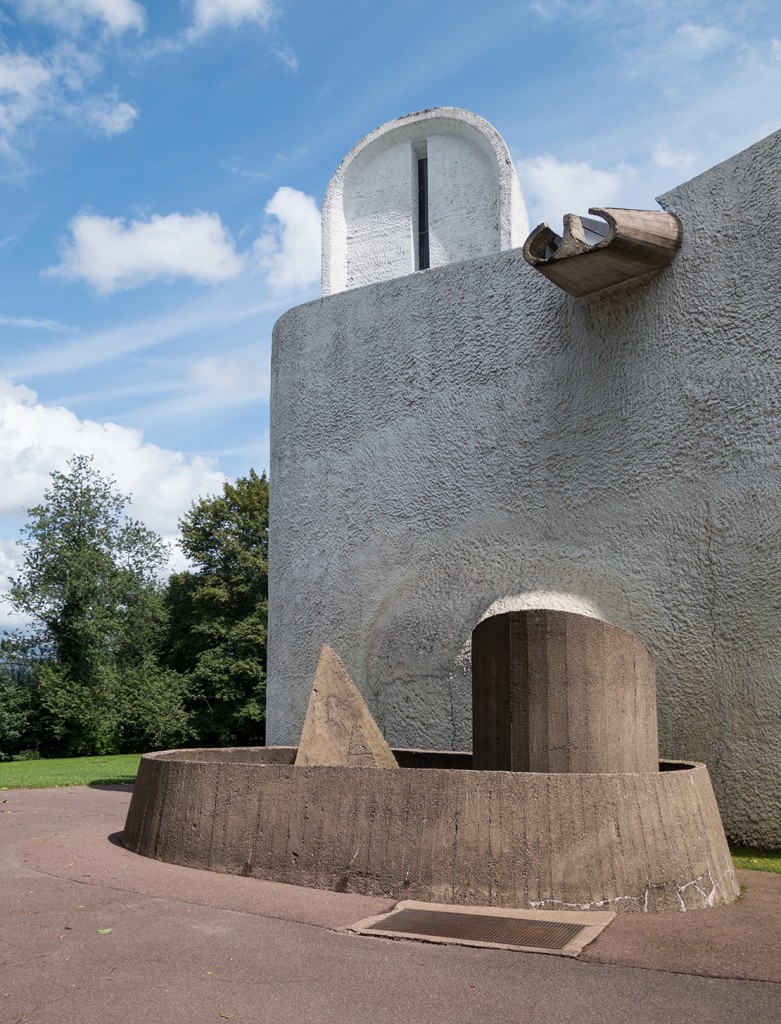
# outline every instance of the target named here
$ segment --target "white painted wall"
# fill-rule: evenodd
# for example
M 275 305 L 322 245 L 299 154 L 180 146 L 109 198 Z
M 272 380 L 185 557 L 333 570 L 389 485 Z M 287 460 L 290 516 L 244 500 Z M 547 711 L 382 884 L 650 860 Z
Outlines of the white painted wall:
M 558 290 L 512 250 L 343 292 L 288 311 L 275 328 L 272 367 L 268 742 L 297 742 L 320 648 L 327 641 L 338 651 L 392 745 L 467 749 L 471 746 L 469 638 L 488 608 L 522 607 L 538 600 L 599 615 L 636 633 L 653 651 L 657 661 L 661 753 L 708 762 L 729 834 L 760 845 L 781 845 L 781 302 L 781 256 L 768 240 L 768 226 L 781 222 L 780 132 L 664 196 L 661 205 L 681 218 L 685 241 L 674 263 L 657 277 L 579 301 Z
M 493 127 L 477 115 L 455 108 L 436 108 L 403 117 L 379 127 L 359 143 L 343 161 L 329 184 L 323 208 L 323 291 L 325 295 L 415 272 L 417 265 L 417 147 L 426 147 L 428 160 L 432 267 L 521 246 L 528 232 L 528 222 L 518 180 L 506 145 Z
M 417 190 L 417 168 L 411 142 L 403 141 L 384 149 L 376 149 L 349 174 L 349 187 L 345 189 L 343 203 L 346 232 L 345 241 L 346 277 L 345 286 L 351 288 L 415 272 L 413 225 L 414 196 Z
M 427 141 L 429 184 L 429 220 L 431 239 L 431 267 L 439 266 L 500 251 L 499 212 L 499 180 L 497 163 L 493 151 L 486 145 L 455 135 L 431 135 Z

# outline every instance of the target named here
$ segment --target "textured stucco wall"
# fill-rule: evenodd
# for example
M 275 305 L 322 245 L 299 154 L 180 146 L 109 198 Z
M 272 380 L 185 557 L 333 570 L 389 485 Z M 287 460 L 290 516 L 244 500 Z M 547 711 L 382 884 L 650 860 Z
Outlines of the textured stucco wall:
M 780 132 L 663 197 L 662 205 L 684 222 L 684 244 L 673 265 L 655 278 L 589 299 L 574 300 L 538 275 L 514 250 L 330 296 L 289 311 L 276 326 L 272 364 L 272 412 L 268 741 L 297 742 L 321 645 L 328 641 L 341 656 L 392 746 L 470 748 L 469 637 L 486 611 L 545 604 L 597 614 L 638 634 L 656 656 L 661 754 L 708 762 L 728 833 L 755 843 L 781 845 L 781 439 L 779 435 L 779 259 L 767 227 L 781 220 Z
M 323 209 L 323 291 L 326 295 L 411 273 L 417 268 L 418 157 L 427 156 L 431 267 L 521 246 L 528 232 L 528 221 L 518 181 L 507 146 L 491 124 L 473 113 L 456 108 L 435 108 L 414 113 L 384 124 L 361 140 L 343 160 L 328 186 Z
M 482 146 L 456 136 L 434 135 L 427 139 L 427 153 L 429 181 L 430 266 L 435 267 L 500 251 L 498 170 L 495 156 L 486 144 Z
M 378 153 L 351 176 L 350 187 L 345 190 L 343 206 L 346 230 L 346 287 L 353 287 L 379 280 L 411 273 L 415 270 L 413 226 L 413 207 L 417 190 L 417 167 L 411 142 L 402 142 Z

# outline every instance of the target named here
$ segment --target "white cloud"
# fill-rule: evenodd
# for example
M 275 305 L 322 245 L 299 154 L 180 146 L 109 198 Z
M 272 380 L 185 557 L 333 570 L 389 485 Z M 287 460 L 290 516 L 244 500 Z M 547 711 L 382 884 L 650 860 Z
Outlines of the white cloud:
M 317 282 L 320 276 L 320 213 L 314 198 L 287 186 L 278 189 L 265 208 L 265 212 L 277 219 L 277 225 L 271 227 L 255 242 L 255 250 L 259 264 L 266 272 L 269 284 L 274 291 L 283 292 L 309 287 Z
M 685 23 L 676 30 L 672 42 L 673 51 L 691 59 L 701 59 L 723 50 L 732 43 L 733 38 L 730 32 L 718 26 L 704 26 L 691 23 Z
M 52 82 L 53 74 L 52 69 L 42 60 L 23 53 L 0 53 L 0 147 L 9 155 L 13 154 L 12 140 L 18 128 L 37 112 L 45 101 L 46 94 Z
M 622 191 L 635 175 L 634 169 L 626 164 L 620 164 L 610 169 L 598 169 L 583 161 L 561 162 L 549 154 L 518 161 L 517 166 L 519 176 L 529 210 L 531 223 L 547 222 L 556 230 L 560 229 L 563 215 L 570 212 L 584 215 L 590 207 L 616 205 L 620 200 Z
M 276 48 L 272 48 L 272 52 L 283 64 L 288 71 L 297 72 L 299 68 L 299 61 L 293 50 L 288 47 L 282 49 Z
M 23 52 L 0 53 L 0 153 L 10 160 L 21 161 L 17 146 L 17 137 L 21 129 L 31 129 L 48 115 L 56 114 L 78 124 L 86 124 L 99 134 L 110 136 L 128 130 L 138 113 L 131 104 L 121 101 L 116 90 L 101 96 L 88 96 L 89 84 L 101 74 L 102 63 L 95 54 L 78 48 L 71 42 L 64 42 L 37 57 Z
M 93 97 L 86 101 L 83 108 L 88 122 L 98 134 L 110 137 L 124 133 L 132 126 L 138 115 L 138 110 L 132 104 L 119 100 L 116 91 L 105 95 Z
M 8 533 L 17 533 L 29 508 L 41 501 L 53 471 L 67 471 L 67 463 L 73 454 L 93 454 L 95 468 L 104 475 L 114 478 L 118 490 L 133 497 L 127 512 L 163 537 L 170 547 L 167 572 L 185 569 L 187 562 L 177 545 L 177 520 L 199 496 L 220 493 L 226 478 L 209 458 L 192 457 L 145 442 L 140 431 L 110 423 L 81 420 L 65 407 L 43 405 L 29 388 L 0 379 L 0 513 L 5 538 L 0 539 L 0 630 L 25 625 L 25 620 L 12 612 L 5 598 L 10 586 L 9 578 L 18 574 L 22 552 L 15 541 L 7 538 Z
M 244 258 L 236 252 L 233 239 L 217 214 L 198 212 L 189 215 L 176 213 L 163 216 L 156 214 L 144 221 L 138 220 L 127 223 L 122 219 L 82 213 L 70 221 L 71 238 L 63 244 L 61 262 L 43 273 L 73 280 L 84 280 L 102 294 L 147 283 L 153 280 L 189 277 L 201 283 L 217 283 L 237 276 L 244 267 Z
M 667 138 L 663 137 L 658 140 L 653 152 L 653 161 L 657 167 L 685 172 L 691 169 L 698 159 L 700 155 L 697 150 L 674 144 Z
M 529 5 L 529 9 L 544 20 L 549 21 L 559 16 L 566 11 L 566 3 L 561 2 L 561 0 L 545 0 L 545 3 L 540 0 L 534 0 Z
M 251 261 L 248 254 L 237 252 L 233 238 L 216 213 L 153 215 L 146 220 L 129 221 L 81 212 L 69 223 L 70 237 L 62 243 L 60 263 L 44 270 L 44 275 L 85 281 L 102 294 L 146 284 L 152 281 L 189 277 L 200 283 L 214 284 L 236 278 L 246 269 L 258 269 L 264 274 L 272 293 L 282 294 L 316 285 L 320 274 L 320 212 L 313 197 L 283 185 L 265 206 L 265 213 L 275 220 L 254 243 Z
M 191 37 L 198 37 L 221 27 L 235 28 L 248 23 L 255 23 L 265 28 L 275 13 L 275 7 L 272 0 L 193 0 L 193 25 L 190 31 Z
M 220 161 L 219 166 L 230 173 L 240 177 L 245 177 L 254 180 L 261 180 L 266 179 L 270 176 L 263 171 L 254 170 L 244 167 L 241 157 L 232 157 L 228 159 Z
M 145 442 L 140 431 L 115 424 L 81 420 L 66 407 L 43 405 L 29 388 L 0 380 L 0 435 L 4 439 L 0 451 L 0 516 L 23 516 L 27 508 L 40 501 L 52 470 L 66 470 L 67 460 L 74 454 L 93 454 L 98 471 L 115 478 L 119 491 L 133 495 L 131 513 L 152 529 L 163 534 L 175 534 L 177 519 L 199 495 L 220 492 L 225 478 L 212 461 L 198 456 L 192 457 Z
M 238 353 L 227 357 L 208 357 L 195 364 L 190 370 L 190 382 L 203 396 L 204 392 L 212 393 L 219 402 L 229 398 L 235 402 L 256 399 L 268 401 L 270 382 L 270 368 L 268 360 L 263 358 L 256 348 L 247 352 Z
M 77 329 L 64 325 L 57 321 L 46 318 L 34 317 L 17 317 L 0 315 L 0 327 L 7 327 L 17 329 L 29 329 L 68 333 L 76 333 Z
M 110 33 L 121 33 L 131 29 L 140 32 L 144 30 L 146 15 L 143 5 L 133 0 L 17 0 L 17 5 L 21 14 L 26 17 L 38 20 L 74 34 L 78 33 L 90 22 L 100 22 Z

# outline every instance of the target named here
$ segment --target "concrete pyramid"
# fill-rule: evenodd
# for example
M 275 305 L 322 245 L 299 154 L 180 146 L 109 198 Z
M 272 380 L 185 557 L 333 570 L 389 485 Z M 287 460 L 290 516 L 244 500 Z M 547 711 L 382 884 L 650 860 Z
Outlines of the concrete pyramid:
M 342 661 L 327 643 L 321 651 L 295 762 L 297 766 L 305 765 L 392 768 L 398 766 L 393 754 L 373 718 L 360 693 L 352 681 Z

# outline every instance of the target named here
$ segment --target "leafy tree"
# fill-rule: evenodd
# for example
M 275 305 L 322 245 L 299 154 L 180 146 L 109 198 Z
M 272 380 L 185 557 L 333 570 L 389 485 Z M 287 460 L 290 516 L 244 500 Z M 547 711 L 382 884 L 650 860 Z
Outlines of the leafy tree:
M 18 667 L 0 666 L 0 761 L 7 760 L 25 750 L 34 750 L 38 748 L 40 741 L 38 729 L 39 718 L 31 685 L 29 673 Z
M 226 484 L 221 495 L 202 498 L 194 503 L 180 522 L 182 548 L 195 569 L 174 575 L 169 582 L 166 598 L 169 615 L 168 655 L 170 667 L 187 675 L 191 718 L 195 735 L 203 744 L 226 745 L 260 743 L 264 740 L 268 574 L 267 560 L 268 530 L 268 480 L 251 469 L 248 476 Z
M 73 456 L 67 473 L 54 472 L 42 504 L 28 510 L 29 521 L 22 530 L 24 553 L 20 575 L 11 582 L 10 601 L 15 610 L 31 620 L 30 630 L 13 632 L 2 644 L 6 663 L 26 670 L 30 690 L 40 706 L 45 737 L 43 753 L 96 754 L 180 743 L 187 732 L 182 679 L 160 665 L 158 655 L 165 628 L 165 612 L 159 578 L 166 561 L 166 549 L 160 537 L 124 513 L 129 499 L 115 491 L 114 482 L 95 471 L 90 456 Z

